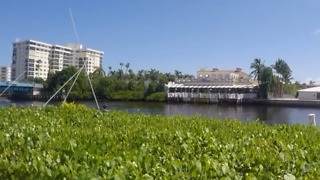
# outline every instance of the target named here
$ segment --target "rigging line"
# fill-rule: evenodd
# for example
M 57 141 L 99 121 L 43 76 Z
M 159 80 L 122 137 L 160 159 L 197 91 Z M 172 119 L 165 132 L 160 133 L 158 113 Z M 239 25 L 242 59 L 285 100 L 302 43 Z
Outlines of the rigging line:
M 44 107 L 52 100 L 55 95 L 56 97 L 56 93 L 57 94 L 62 90 L 60 89 L 64 88 L 64 87 L 68 82 L 69 84 L 69 80 L 70 81 L 82 70 L 84 66 L 83 66 L 77 71 L 79 72 L 77 72 L 70 78 L 69 79 L 66 83 L 65 81 L 65 85 L 64 83 L 63 86 L 59 88 L 55 94 L 50 97 L 50 99 L 42 106 Z
M 73 15 L 70 7 L 69 10 L 69 11 L 73 27 L 75 35 L 76 35 L 76 38 L 79 45 L 80 43 L 79 38 L 77 33 L 76 28 L 74 21 Z M 76 73 L 77 75 L 68 91 L 67 95 L 65 97 L 63 102 L 65 102 L 71 91 L 74 85 L 78 78 L 78 75 L 79 77 L 81 71 L 79 71 Z M 83 69 L 84 65 L 80 68 Z
M 79 71 L 78 70 L 77 75 L 72 84 L 68 91 L 66 96 L 65 97 L 63 102 L 66 102 L 66 100 L 73 87 L 75 83 L 78 78 L 79 74 L 80 76 L 81 71 Z M 83 69 L 84 65 L 83 65 L 81 69 Z
M 80 44 L 80 41 L 77 33 L 76 28 L 73 17 L 72 12 L 70 7 L 69 10 L 70 14 L 73 27 L 75 34 L 78 44 Z
M 70 7 L 69 10 L 73 26 L 76 37 L 79 45 L 80 45 L 80 43 L 76 29 L 76 28 L 73 17 L 72 12 Z M 98 104 L 94 90 L 92 86 L 92 85 L 90 78 L 88 79 L 90 84 L 91 84 L 91 86 L 90 86 L 97 105 L 97 109 L 99 110 L 100 108 Z M 89 77 L 89 73 L 87 73 L 86 69 L 87 67 L 84 65 L 87 63 L 87 59 L 84 57 L 83 56 L 84 62 L 83 60 L 84 64 L 82 68 L 85 67 L 86 67 L 84 70 L 87 74 Z M 78 77 L 79 76 L 77 76 L 74 81 L 74 83 L 75 83 Z M 68 90 L 71 91 L 71 89 Z
M 3 94 L 4 93 L 13 85 L 12 81 L 9 86 L 3 90 L 4 91 L 0 94 L 0 98 Z M 13 82 L 18 80 L 26 71 L 26 70 L 18 76 Z
M 93 97 L 94 95 L 95 102 L 98 110 L 100 110 L 100 106 L 99 105 L 95 94 L 94 89 L 92 85 L 92 83 L 88 72 L 87 74 L 88 80 L 92 91 Z M 86 66 L 84 62 L 85 68 Z

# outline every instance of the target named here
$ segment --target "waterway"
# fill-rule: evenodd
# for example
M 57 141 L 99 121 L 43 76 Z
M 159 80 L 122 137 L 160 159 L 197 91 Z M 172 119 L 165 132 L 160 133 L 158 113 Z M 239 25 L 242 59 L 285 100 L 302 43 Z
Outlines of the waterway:
M 262 106 L 239 105 L 228 105 L 206 104 L 179 104 L 135 102 L 118 102 L 107 102 L 108 109 L 112 110 L 116 110 L 125 111 L 129 113 L 138 113 L 162 115 L 188 115 L 186 116 L 198 115 L 208 117 L 213 117 L 238 119 L 242 121 L 254 121 L 258 119 L 265 122 L 269 124 L 291 124 L 298 123 L 306 125 L 308 124 L 308 114 L 315 114 L 317 120 L 318 118 L 320 124 L 320 108 L 314 107 L 296 107 L 274 106 L 268 106 L 260 105 Z M 4 107 L 12 105 L 13 102 L 17 106 L 42 106 L 45 102 L 33 101 L 12 101 L 2 98 L 0 101 L 0 106 Z M 87 101 L 85 102 L 77 102 L 93 108 L 95 108 L 95 102 L 91 101 Z

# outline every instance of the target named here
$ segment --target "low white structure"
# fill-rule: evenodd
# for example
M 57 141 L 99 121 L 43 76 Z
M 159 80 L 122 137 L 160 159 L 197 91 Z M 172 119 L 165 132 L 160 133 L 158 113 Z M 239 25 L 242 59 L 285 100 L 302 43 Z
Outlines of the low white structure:
M 257 98 L 257 93 L 254 92 L 255 85 L 248 84 L 246 85 L 195 85 L 175 84 L 174 82 L 170 82 L 166 85 L 167 91 L 167 98 L 170 99 L 177 99 L 181 98 L 184 102 L 188 102 L 193 100 L 191 99 L 206 99 L 210 101 L 208 102 L 217 102 L 220 100 L 236 100 L 249 99 L 253 99 Z
M 311 87 L 313 88 L 301 89 L 303 90 L 298 90 L 298 99 L 301 100 L 320 100 L 320 87 Z

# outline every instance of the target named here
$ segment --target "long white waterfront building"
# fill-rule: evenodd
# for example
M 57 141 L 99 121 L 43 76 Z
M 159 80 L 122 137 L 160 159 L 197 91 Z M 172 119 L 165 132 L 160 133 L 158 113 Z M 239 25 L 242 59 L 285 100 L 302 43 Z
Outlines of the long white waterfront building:
M 239 67 L 234 70 L 222 70 L 215 68 L 210 69 L 206 68 L 201 68 L 197 73 L 197 77 L 194 79 L 176 79 L 175 82 L 170 82 L 166 85 L 167 89 L 167 97 L 168 101 L 195 102 L 195 101 L 202 102 L 220 102 L 224 101 L 235 102 L 242 102 L 243 99 L 253 99 L 257 97 L 257 93 L 256 90 L 258 85 L 257 81 L 253 80 L 250 75 L 242 71 Z
M 85 48 L 80 44 L 68 44 L 64 46 L 60 45 L 50 44 L 38 41 L 32 40 L 27 40 L 25 41 L 18 41 L 13 43 L 12 64 L 11 66 L 12 70 L 11 75 L 12 73 L 11 79 L 14 80 L 18 78 L 21 74 L 21 79 L 36 78 L 41 78 L 46 80 L 49 72 L 53 72 L 60 71 L 65 68 L 71 66 L 75 66 L 81 68 L 85 62 L 86 64 L 84 69 L 86 73 L 92 73 L 98 68 L 102 66 L 102 60 L 104 53 L 101 51 Z

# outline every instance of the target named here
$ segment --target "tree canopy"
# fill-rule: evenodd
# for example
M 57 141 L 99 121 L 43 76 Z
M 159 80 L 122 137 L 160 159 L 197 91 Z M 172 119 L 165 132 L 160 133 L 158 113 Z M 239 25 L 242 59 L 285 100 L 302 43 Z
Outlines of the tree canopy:
M 181 77 L 194 78 L 193 75 L 183 74 L 179 71 L 174 73 L 162 73 L 156 69 L 144 70 L 140 70 L 136 73 L 133 72 L 129 63 L 120 63 L 120 67 L 118 70 L 114 70 L 110 66 L 107 75 L 101 67 L 89 75 L 96 94 L 99 99 L 122 100 L 138 100 L 163 101 L 166 99 L 165 86 L 168 82 Z M 75 67 L 70 67 L 54 74 L 50 74 L 45 84 L 46 84 L 45 90 L 50 93 L 54 93 L 73 75 L 79 70 Z M 80 99 L 88 99 L 92 98 L 92 95 L 87 77 L 85 73 L 81 72 L 77 80 L 68 97 L 69 100 Z M 67 92 L 71 86 L 72 81 L 65 86 L 65 92 Z M 126 69 L 123 71 L 124 64 Z
M 262 60 L 257 58 L 253 60 L 255 61 L 251 63 L 250 68 L 250 69 L 254 69 L 253 70 L 250 74 L 250 75 L 254 75 L 254 79 L 257 79 L 259 84 L 261 80 L 261 73 L 264 67 L 265 67 L 264 62 L 260 61 Z
M 130 63 L 122 63 L 121 61 L 119 69 L 115 69 L 110 66 L 109 65 L 107 73 L 103 68 L 98 68 L 92 73 L 88 75 L 92 81 L 95 93 L 99 99 L 122 100 L 165 100 L 166 96 L 165 90 L 165 86 L 169 81 L 173 81 L 177 79 L 194 79 L 194 75 L 184 74 L 180 70 L 176 70 L 172 73 L 163 73 L 156 69 L 152 68 L 149 70 L 140 70 L 135 73 L 130 67 Z M 270 66 L 266 66 L 264 61 L 256 57 L 250 65 L 252 71 L 250 74 L 254 79 L 258 80 L 259 94 L 265 98 L 270 93 L 274 95 L 274 97 L 282 97 L 283 93 L 295 93 L 290 89 L 299 89 L 290 87 L 292 78 L 292 72 L 288 64 L 282 59 L 276 60 L 274 64 Z M 51 94 L 55 92 L 69 79 L 79 70 L 75 67 L 69 67 L 59 72 L 54 73 L 49 73 L 48 78 L 44 83 L 46 92 Z M 69 100 L 80 99 L 90 99 L 93 97 L 87 75 L 83 72 L 80 72 L 79 76 L 72 89 L 68 97 Z M 69 91 L 72 81 L 64 87 L 65 92 Z
M 259 89 L 260 95 L 265 98 L 266 98 L 269 93 L 273 94 L 273 97 L 282 97 L 284 93 L 287 93 L 292 94 L 299 88 L 294 88 L 295 85 L 291 85 L 292 75 L 292 71 L 288 64 L 283 59 L 279 59 L 275 61 L 275 63 L 270 66 L 266 66 L 262 60 L 258 58 L 257 58 L 251 63 L 250 68 L 254 70 L 249 74 L 254 75 L 254 79 L 258 79 Z

